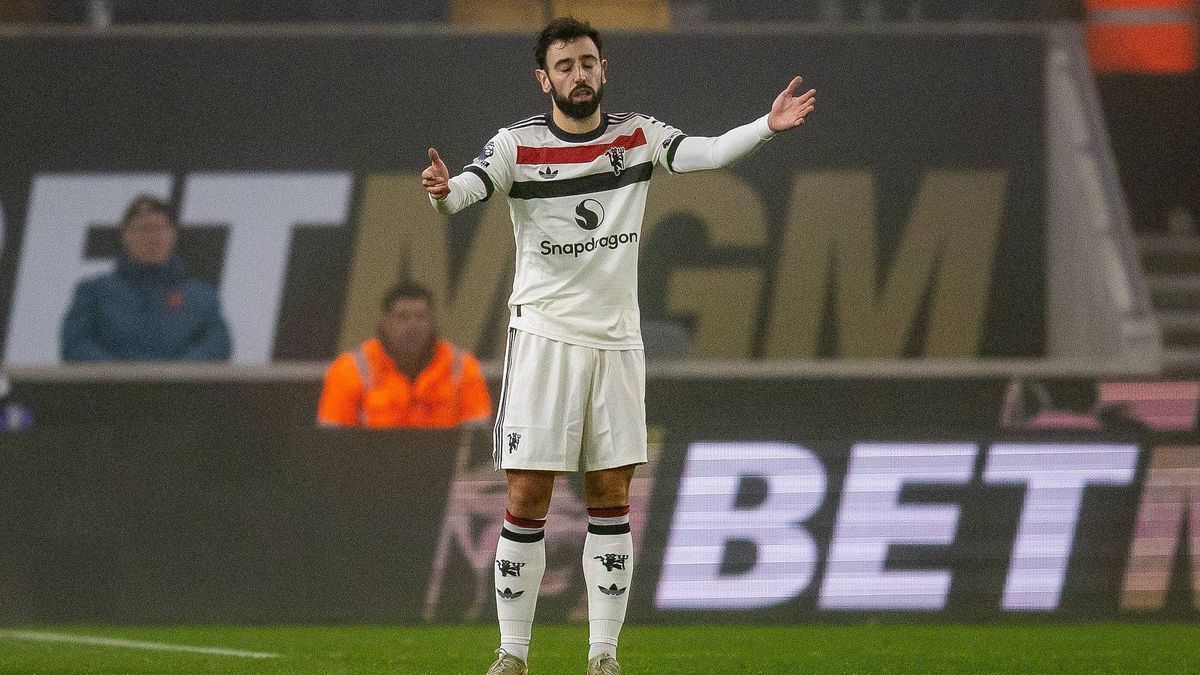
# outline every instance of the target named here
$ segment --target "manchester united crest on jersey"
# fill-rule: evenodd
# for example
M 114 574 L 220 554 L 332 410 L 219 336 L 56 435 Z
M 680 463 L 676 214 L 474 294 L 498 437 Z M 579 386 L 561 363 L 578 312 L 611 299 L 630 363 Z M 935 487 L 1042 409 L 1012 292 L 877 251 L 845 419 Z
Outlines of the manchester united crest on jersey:
M 625 167 L 625 148 L 620 146 L 616 146 L 608 149 L 605 153 L 610 162 L 614 175 L 619 176 Z

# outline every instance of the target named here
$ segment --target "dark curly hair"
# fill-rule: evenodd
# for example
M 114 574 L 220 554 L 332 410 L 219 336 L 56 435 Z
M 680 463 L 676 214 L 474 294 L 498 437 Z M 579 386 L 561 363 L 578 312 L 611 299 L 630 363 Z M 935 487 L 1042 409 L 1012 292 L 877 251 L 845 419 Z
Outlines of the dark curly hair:
M 549 48 L 557 42 L 562 41 L 568 43 L 583 37 L 590 38 L 596 46 L 598 53 L 602 54 L 602 42 L 598 31 L 587 22 L 570 17 L 560 17 L 552 20 L 539 34 L 536 41 L 534 54 L 536 63 L 543 70 L 547 70 L 546 55 Z

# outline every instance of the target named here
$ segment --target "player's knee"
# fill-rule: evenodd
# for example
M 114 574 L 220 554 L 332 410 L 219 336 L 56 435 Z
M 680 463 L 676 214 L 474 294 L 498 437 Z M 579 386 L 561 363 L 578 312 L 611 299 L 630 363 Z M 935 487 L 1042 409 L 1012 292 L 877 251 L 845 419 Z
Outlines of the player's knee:
M 507 508 L 510 513 L 519 517 L 540 519 L 546 517 L 550 499 L 546 496 L 509 492 L 507 503 Z
M 628 490 L 624 489 L 614 488 L 613 489 L 603 490 L 589 491 L 586 501 L 588 508 L 625 506 L 629 504 Z
M 510 513 L 520 517 L 540 519 L 546 516 L 551 498 L 553 483 L 553 474 L 544 476 L 534 472 L 522 472 L 510 471 L 508 477 L 508 484 L 507 507 Z
M 629 504 L 629 490 L 631 473 L 623 470 L 589 472 L 586 481 L 586 502 L 589 507 L 609 507 L 624 506 Z

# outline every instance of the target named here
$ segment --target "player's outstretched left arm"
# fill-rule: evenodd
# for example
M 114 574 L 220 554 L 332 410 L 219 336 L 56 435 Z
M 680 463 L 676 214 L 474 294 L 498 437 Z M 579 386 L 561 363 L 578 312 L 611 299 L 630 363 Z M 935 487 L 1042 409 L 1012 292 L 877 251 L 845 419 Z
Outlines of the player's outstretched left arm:
M 799 88 L 803 81 L 803 77 L 797 76 L 789 84 L 776 98 L 773 103 L 767 119 L 768 126 L 772 132 L 779 133 L 802 125 L 810 113 L 815 109 L 816 89 L 810 89 L 802 95 L 794 95 L 795 91 Z
M 775 99 L 768 114 L 754 121 L 735 128 L 717 137 L 686 137 L 679 141 L 674 153 L 668 156 L 668 168 L 675 172 L 684 172 L 725 167 L 750 154 L 777 133 L 789 130 L 802 125 L 815 108 L 816 90 L 811 89 L 800 95 L 793 94 L 804 80 L 797 75 Z

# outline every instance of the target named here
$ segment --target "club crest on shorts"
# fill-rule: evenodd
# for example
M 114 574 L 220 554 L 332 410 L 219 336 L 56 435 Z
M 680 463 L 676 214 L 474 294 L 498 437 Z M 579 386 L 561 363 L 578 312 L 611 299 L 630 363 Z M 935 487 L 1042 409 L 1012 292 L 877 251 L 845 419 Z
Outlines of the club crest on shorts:
M 513 432 L 506 435 L 508 443 L 507 448 L 510 454 L 516 451 L 522 436 L 518 433 Z
M 605 153 L 610 162 L 614 175 L 619 176 L 625 167 L 625 147 L 610 147 Z

